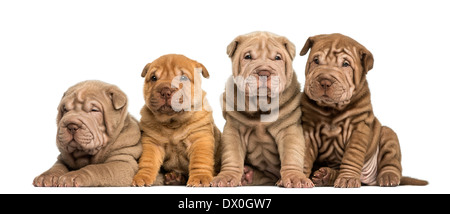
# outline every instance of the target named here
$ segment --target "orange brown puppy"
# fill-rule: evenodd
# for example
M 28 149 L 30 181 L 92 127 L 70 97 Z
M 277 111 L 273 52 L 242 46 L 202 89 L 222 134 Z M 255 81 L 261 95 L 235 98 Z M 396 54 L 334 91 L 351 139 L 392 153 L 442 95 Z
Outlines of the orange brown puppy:
M 217 142 L 220 138 L 220 132 L 214 124 L 211 110 L 206 98 L 206 93 L 201 90 L 201 75 L 206 78 L 210 77 L 207 69 L 201 64 L 182 55 L 169 54 L 165 55 L 146 65 L 142 72 L 141 76 L 145 78 L 145 82 L 143 91 L 146 104 L 142 107 L 140 124 L 142 132 L 143 153 L 139 161 L 139 170 L 133 181 L 133 186 L 146 186 L 168 184 L 187 184 L 187 186 L 209 186 L 215 172 L 214 168 L 215 164 L 214 157 Z

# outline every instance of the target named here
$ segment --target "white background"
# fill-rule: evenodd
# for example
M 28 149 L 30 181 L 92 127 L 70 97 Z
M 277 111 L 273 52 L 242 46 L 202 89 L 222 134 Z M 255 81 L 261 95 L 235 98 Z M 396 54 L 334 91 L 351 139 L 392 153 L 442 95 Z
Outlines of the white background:
M 448 110 L 450 72 L 448 68 L 450 47 L 448 25 L 450 19 L 449 6 L 445 1 L 378 1 L 374 2 L 350 1 L 256 1 L 131 1 L 17 1 L 0 2 L 0 160 L 0 193 L 278 193 L 450 193 L 448 165 L 450 122 Z M 429 180 L 430 184 L 424 187 L 405 186 L 393 188 L 365 187 L 358 189 L 315 188 L 311 189 L 288 189 L 273 187 L 207 188 L 166 187 L 134 188 L 37 188 L 32 186 L 33 178 L 52 166 L 58 154 L 55 143 L 57 106 L 64 91 L 79 81 L 97 79 L 117 85 L 129 96 L 129 112 L 139 120 L 139 110 L 144 104 L 142 92 L 143 80 L 140 75 L 145 64 L 164 54 L 175 53 L 183 54 L 204 64 L 212 77 L 203 81 L 203 87 L 213 108 L 216 125 L 222 130 L 225 122 L 221 114 L 219 96 L 223 91 L 226 79 L 231 73 L 231 62 L 226 53 L 226 47 L 236 36 L 257 30 L 263 30 L 286 36 L 297 46 L 297 54 L 293 65 L 303 86 L 306 57 L 297 55 L 308 37 L 319 34 L 338 32 L 349 36 L 360 42 L 372 52 L 375 60 L 374 67 L 368 74 L 375 114 L 382 123 L 394 129 L 399 137 L 402 151 L 403 175 Z

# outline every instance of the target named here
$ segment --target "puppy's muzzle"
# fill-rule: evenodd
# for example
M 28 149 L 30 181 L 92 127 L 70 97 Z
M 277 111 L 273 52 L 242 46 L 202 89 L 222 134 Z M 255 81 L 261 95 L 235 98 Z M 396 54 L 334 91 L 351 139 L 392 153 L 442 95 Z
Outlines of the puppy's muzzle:
M 155 90 L 156 94 L 155 95 L 162 101 L 170 105 L 171 100 L 174 94 L 178 89 L 173 87 L 171 87 L 170 83 L 166 83 L 168 84 L 161 84 L 157 86 Z
M 271 75 L 270 71 L 266 70 L 259 70 L 261 71 L 257 71 L 257 75 L 260 77 L 265 76 L 265 77 L 269 77 Z
M 160 93 L 161 98 L 165 100 L 170 100 L 172 96 L 173 93 L 172 92 L 170 88 L 169 87 L 165 87 L 161 89 L 159 93 Z
M 259 76 L 257 77 L 265 77 L 269 78 L 270 76 L 274 74 L 274 69 L 270 68 L 272 67 L 264 66 L 258 66 L 255 70 L 254 72 Z
M 319 84 L 323 90 L 327 90 L 329 88 L 333 85 L 335 81 L 331 80 L 333 79 L 323 78 L 319 78 L 318 80 Z
M 74 123 L 71 123 L 67 125 L 67 128 L 69 132 L 73 135 L 76 134 L 76 133 L 80 127 L 80 126 Z

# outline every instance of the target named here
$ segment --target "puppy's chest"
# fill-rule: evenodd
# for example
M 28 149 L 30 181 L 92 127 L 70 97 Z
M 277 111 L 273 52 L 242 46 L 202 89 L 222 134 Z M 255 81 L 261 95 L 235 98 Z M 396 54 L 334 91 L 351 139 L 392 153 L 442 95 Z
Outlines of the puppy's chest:
M 174 133 L 174 134 L 166 137 L 166 142 L 164 145 L 165 155 L 163 164 L 163 168 L 167 171 L 176 171 L 180 173 L 188 173 L 189 160 L 188 155 L 188 151 L 192 143 L 187 139 L 187 136 L 181 135 Z
M 318 160 L 321 161 L 333 162 L 340 163 L 346 146 L 350 138 L 355 127 L 350 118 L 347 118 L 338 122 L 330 120 L 323 120 L 316 123 L 315 127 L 307 127 L 304 129 L 305 135 L 305 140 L 308 141 L 318 147 Z
M 245 144 L 247 149 L 246 162 L 247 162 L 258 168 L 262 171 L 267 171 L 273 174 L 278 174 L 280 167 L 280 160 L 277 145 L 274 138 L 270 134 L 267 129 L 264 125 L 257 125 L 259 126 L 251 127 L 241 128 L 241 139 Z
M 320 129 L 316 131 L 320 132 L 320 137 L 322 141 L 330 141 L 335 140 L 342 141 L 343 145 L 340 146 L 345 146 L 345 144 L 349 139 L 353 129 L 353 126 L 349 118 L 346 119 L 342 121 L 336 122 L 327 121 L 329 122 L 323 122 L 319 125 Z

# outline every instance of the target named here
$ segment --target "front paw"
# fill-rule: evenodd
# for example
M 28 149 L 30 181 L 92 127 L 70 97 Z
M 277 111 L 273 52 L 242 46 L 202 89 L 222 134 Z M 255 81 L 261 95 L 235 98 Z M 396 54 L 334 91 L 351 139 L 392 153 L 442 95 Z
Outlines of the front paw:
M 61 175 L 62 174 L 56 173 L 43 173 L 35 178 L 33 181 L 33 185 L 36 187 L 57 187 L 58 185 L 58 180 Z
M 58 187 L 75 187 L 90 186 L 89 178 L 88 177 L 85 173 L 78 171 L 73 171 L 68 173 L 67 173 L 59 177 L 58 182 Z
M 190 187 L 207 187 L 211 186 L 211 181 L 213 180 L 213 176 L 211 175 L 190 175 L 188 180 L 187 182 L 187 186 Z
M 291 188 L 310 188 L 314 187 L 314 183 L 302 173 L 297 171 L 291 171 L 293 172 L 284 173 L 282 174 L 280 180 L 275 184 L 280 187 Z
M 134 177 L 133 179 L 132 186 L 138 187 L 149 186 L 153 185 L 156 179 L 156 175 L 154 176 L 152 176 L 148 174 L 144 173 L 140 173 L 138 172 Z
M 334 185 L 334 187 L 339 188 L 357 188 L 361 187 L 361 182 L 359 177 L 348 177 L 340 176 L 335 180 Z
M 212 179 L 211 186 L 214 187 L 232 187 L 241 186 L 242 184 L 241 182 L 242 174 L 238 173 L 227 173 L 221 172 L 221 173 Z

